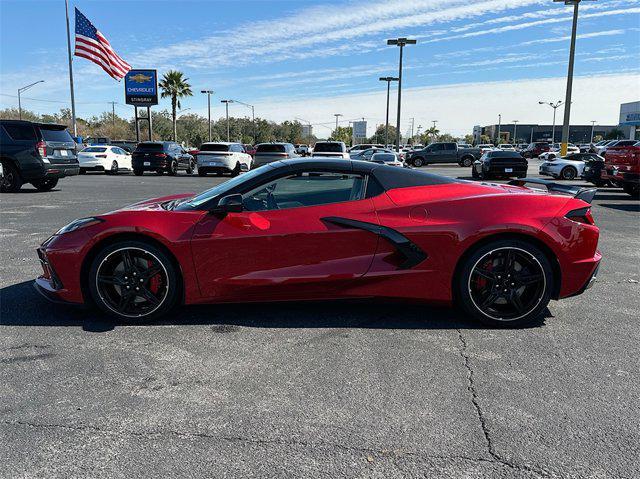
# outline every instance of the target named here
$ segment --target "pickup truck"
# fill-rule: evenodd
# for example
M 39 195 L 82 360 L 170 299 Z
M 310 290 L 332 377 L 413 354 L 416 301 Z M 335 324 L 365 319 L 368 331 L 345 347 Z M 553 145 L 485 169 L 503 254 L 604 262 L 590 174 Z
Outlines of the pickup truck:
M 416 150 L 412 151 L 407 154 L 406 162 L 416 167 L 436 163 L 456 163 L 461 166 L 470 167 L 475 160 L 480 158 L 481 153 L 479 148 L 460 148 L 455 142 L 447 143 L 442 142 L 440 143 L 432 143 L 420 150 Z
M 608 149 L 605 159 L 604 167 L 601 172 L 601 179 L 604 181 L 609 181 L 617 185 L 621 185 L 626 193 L 630 195 L 634 198 L 640 198 L 640 141 L 632 145 L 614 146 Z

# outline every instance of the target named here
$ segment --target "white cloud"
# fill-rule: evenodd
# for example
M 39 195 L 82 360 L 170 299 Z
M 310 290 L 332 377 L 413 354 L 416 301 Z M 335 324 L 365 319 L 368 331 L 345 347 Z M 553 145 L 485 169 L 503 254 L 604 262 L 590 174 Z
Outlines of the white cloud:
M 428 125 L 431 119 L 438 119 L 441 130 L 460 135 L 469 133 L 475 124 L 489 124 L 497 122 L 497 117 L 500 113 L 506 123 L 517 118 L 521 123 L 546 123 L 550 121 L 549 112 L 538 105 L 539 100 L 564 99 L 566 81 L 564 77 L 514 81 L 503 81 L 416 88 L 403 90 L 403 130 L 411 117 L 416 117 L 416 124 Z M 278 98 L 256 104 L 256 111 L 260 116 L 279 121 L 299 116 L 313 123 L 329 122 L 338 110 L 350 119 L 362 117 L 383 122 L 386 94 L 382 91 L 367 93 L 338 95 L 331 97 L 291 100 Z M 579 76 L 575 77 L 573 89 L 572 124 L 588 124 L 590 120 L 597 120 L 599 124 L 617 124 L 620 103 L 637 99 L 638 77 L 637 73 Z M 370 134 L 375 125 L 370 124 Z M 317 134 L 324 134 L 322 128 Z

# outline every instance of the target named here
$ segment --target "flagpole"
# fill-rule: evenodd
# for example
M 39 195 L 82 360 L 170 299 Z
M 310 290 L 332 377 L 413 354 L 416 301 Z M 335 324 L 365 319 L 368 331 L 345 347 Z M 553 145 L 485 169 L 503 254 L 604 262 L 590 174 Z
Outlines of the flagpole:
M 72 124 L 73 129 L 74 137 L 77 137 L 77 133 L 76 114 L 75 109 L 74 86 L 73 80 L 72 59 L 71 47 L 70 30 L 69 19 L 68 4 L 68 0 L 65 0 L 66 25 L 67 33 L 68 58 L 69 68 L 70 92 L 71 102 Z

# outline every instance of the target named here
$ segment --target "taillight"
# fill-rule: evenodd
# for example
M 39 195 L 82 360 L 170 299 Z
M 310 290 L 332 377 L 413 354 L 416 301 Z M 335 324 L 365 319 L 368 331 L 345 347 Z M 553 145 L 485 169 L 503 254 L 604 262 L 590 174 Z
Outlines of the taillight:
M 40 156 L 42 158 L 46 158 L 47 154 L 46 153 L 46 143 L 43 141 L 39 141 L 36 145 L 36 151 Z
M 568 212 L 565 217 L 573 221 L 580 223 L 591 225 L 595 225 L 595 223 L 591 213 L 591 207 L 586 207 L 584 208 L 576 209 Z
M 155 156 L 159 158 L 166 158 L 167 156 L 166 154 L 162 153 L 156 153 Z

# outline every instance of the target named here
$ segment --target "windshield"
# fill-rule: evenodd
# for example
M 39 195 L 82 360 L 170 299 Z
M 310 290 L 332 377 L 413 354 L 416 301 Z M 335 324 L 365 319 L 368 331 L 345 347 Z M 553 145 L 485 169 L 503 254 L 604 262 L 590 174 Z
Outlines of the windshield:
M 257 153 L 284 153 L 285 151 L 285 146 L 282 144 L 261 144 L 257 146 Z
M 267 164 L 257 168 L 253 169 L 248 172 L 229 180 L 201 193 L 185 203 L 186 206 L 192 208 L 196 208 L 213 199 L 222 195 L 233 188 L 243 183 L 261 175 L 268 169 L 273 167 Z
M 343 147 L 342 143 L 316 143 L 314 150 L 314 152 L 318 153 L 319 152 L 336 152 L 340 153 L 343 152 Z
M 382 153 L 384 154 L 377 154 L 373 155 L 372 160 L 372 161 L 376 162 L 381 161 L 386 163 L 393 162 L 397 159 L 396 158 L 394 154 L 386 154 Z
M 41 128 L 42 135 L 45 141 L 66 142 L 73 142 L 73 138 L 70 135 L 66 129 L 49 129 L 42 127 Z

